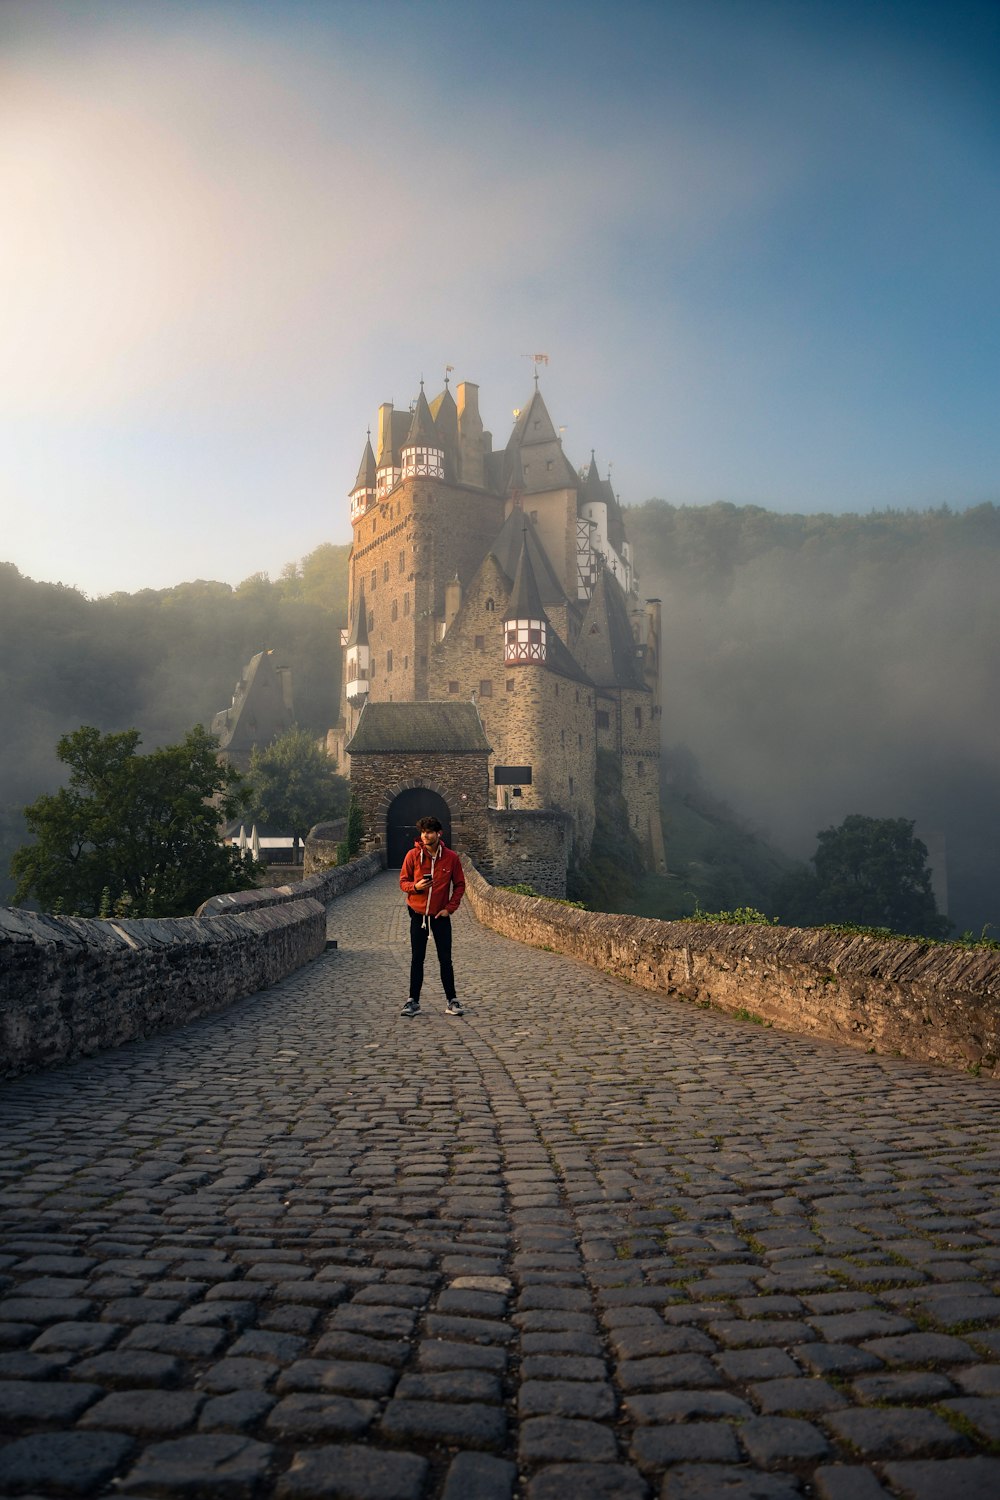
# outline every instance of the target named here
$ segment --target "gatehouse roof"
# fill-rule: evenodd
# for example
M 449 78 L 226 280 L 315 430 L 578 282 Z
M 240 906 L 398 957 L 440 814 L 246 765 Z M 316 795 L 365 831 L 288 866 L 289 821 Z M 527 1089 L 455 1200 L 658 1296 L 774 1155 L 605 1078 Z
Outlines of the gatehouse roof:
M 349 755 L 404 753 L 451 754 L 489 753 L 492 748 L 486 736 L 476 705 L 470 701 L 367 702 L 362 711 L 356 731 L 345 749 Z

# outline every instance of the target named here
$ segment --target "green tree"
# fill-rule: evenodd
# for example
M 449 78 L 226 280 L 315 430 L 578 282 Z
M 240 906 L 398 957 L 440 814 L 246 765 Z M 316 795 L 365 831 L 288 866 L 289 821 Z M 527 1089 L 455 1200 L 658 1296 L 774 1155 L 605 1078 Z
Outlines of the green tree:
M 337 845 L 337 865 L 346 864 L 359 852 L 364 830 L 362 809 L 356 798 L 352 795 L 350 800 L 347 819 L 345 840 Z
M 783 920 L 801 924 L 842 923 L 887 928 L 894 932 L 931 937 L 945 937 L 952 924 L 939 913 L 926 862 L 928 851 L 923 842 L 914 836 L 914 822 L 906 819 L 876 819 L 853 813 L 838 827 L 819 831 L 817 851 L 811 860 L 816 873 L 804 871 L 790 877 L 776 892 L 775 903 Z
M 335 765 L 306 729 L 295 726 L 263 748 L 253 747 L 248 773 L 254 815 L 261 821 L 291 832 L 296 856 L 299 843 L 315 823 L 340 817 L 348 807 L 349 790 L 347 781 L 336 772 Z
M 211 895 L 247 888 L 253 884 L 253 870 L 237 853 L 218 843 L 219 818 L 233 817 L 246 800 L 240 777 L 217 759 L 218 741 L 200 726 L 189 731 L 182 742 L 139 755 L 139 730 L 106 734 L 85 725 L 58 741 L 57 758 L 70 767 L 69 784 L 56 793 L 42 796 L 24 810 L 26 826 L 36 842 L 19 847 L 11 861 L 18 903 L 34 897 L 45 910 L 59 908 L 91 917 L 111 908 L 138 916 L 172 916 L 188 914 Z

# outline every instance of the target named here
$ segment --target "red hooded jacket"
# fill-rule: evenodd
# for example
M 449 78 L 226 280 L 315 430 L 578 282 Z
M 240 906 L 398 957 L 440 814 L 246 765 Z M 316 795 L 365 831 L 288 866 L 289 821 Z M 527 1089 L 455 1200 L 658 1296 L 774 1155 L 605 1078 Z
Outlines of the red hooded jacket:
M 456 853 L 440 841 L 434 857 L 424 846 L 419 838 L 405 856 L 400 874 L 400 888 L 406 894 L 408 907 L 419 914 L 433 917 L 445 913 L 450 916 L 457 910 L 462 898 L 466 883 L 460 859 Z M 432 875 L 432 884 L 429 890 L 415 891 L 415 881 L 422 876 Z

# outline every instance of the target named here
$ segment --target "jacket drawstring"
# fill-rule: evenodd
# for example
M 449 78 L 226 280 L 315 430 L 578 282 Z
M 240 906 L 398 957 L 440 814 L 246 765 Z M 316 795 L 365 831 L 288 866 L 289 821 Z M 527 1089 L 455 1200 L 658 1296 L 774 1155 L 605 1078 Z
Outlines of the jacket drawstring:
M 437 850 L 431 854 L 430 883 L 427 894 L 427 900 L 423 920 L 421 925 L 429 931 L 429 921 L 431 917 L 430 910 L 431 899 L 433 892 L 433 883 L 435 863 L 440 853 L 440 843 Z M 421 871 L 422 869 L 422 856 L 421 858 Z

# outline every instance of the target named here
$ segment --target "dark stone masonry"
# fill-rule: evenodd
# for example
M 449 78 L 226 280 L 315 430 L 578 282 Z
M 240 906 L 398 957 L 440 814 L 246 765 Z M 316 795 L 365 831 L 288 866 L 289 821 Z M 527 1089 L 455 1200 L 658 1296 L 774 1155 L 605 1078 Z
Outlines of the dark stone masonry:
M 5 1085 L 0 1090 L 0 1493 L 22 1496 L 232 1497 L 236 1500 L 779 1500 L 991 1500 L 1000 1490 L 1000 1085 L 993 1080 L 797 1036 L 628 984 L 593 965 L 491 932 L 464 905 L 455 920 L 455 963 L 466 1017 L 449 1020 L 431 967 L 420 1016 L 402 1020 L 409 952 L 396 875 L 388 872 L 331 903 L 327 933 L 339 945 L 262 993 L 196 1021 Z

